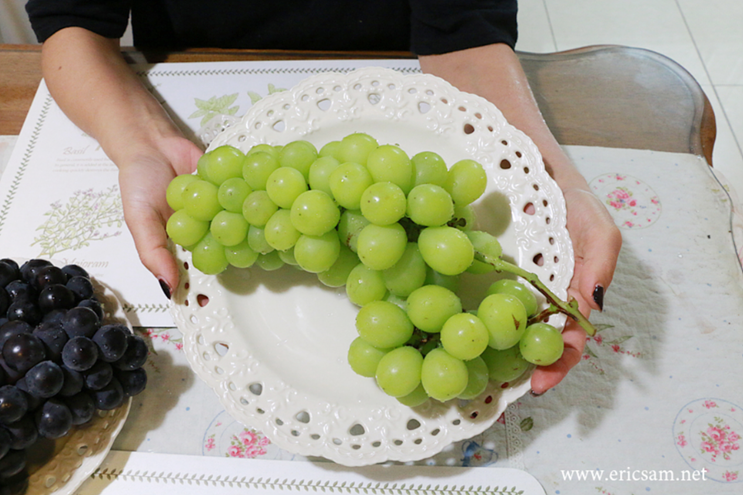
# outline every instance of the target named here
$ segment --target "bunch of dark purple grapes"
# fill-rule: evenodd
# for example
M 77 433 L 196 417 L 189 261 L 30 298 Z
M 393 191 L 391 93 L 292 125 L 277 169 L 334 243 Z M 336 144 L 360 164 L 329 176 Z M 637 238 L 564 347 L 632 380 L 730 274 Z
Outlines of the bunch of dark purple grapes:
M 143 367 L 148 355 L 147 345 L 141 337 L 133 335 L 125 324 L 104 323 L 104 310 L 95 293 L 92 281 L 86 270 L 75 264 L 58 267 L 46 260 L 38 259 L 27 261 L 20 266 L 12 259 L 1 259 L 0 264 L 0 493 L 24 493 L 28 475 L 26 468 L 27 452 L 39 439 L 56 439 L 65 436 L 73 426 L 83 425 L 92 419 L 97 410 L 110 410 L 119 407 L 126 399 L 139 393 L 146 387 L 147 378 Z

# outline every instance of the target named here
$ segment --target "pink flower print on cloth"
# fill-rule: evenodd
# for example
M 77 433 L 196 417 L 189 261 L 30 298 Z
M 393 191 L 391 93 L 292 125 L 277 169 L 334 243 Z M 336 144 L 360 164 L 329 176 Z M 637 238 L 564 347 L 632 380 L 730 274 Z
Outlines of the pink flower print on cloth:
M 689 465 L 696 470 L 706 469 L 707 478 L 726 483 L 740 483 L 739 473 L 743 463 L 743 452 L 741 438 L 743 431 L 743 414 L 740 407 L 726 400 L 717 398 L 705 398 L 696 400 L 684 406 L 678 414 L 674 423 L 673 440 L 678 451 Z
M 626 229 L 646 228 L 655 223 L 660 216 L 662 210 L 660 200 L 654 191 L 642 181 L 626 174 L 610 173 L 595 178 L 590 182 L 590 186 L 595 195 L 603 202 L 619 227 Z

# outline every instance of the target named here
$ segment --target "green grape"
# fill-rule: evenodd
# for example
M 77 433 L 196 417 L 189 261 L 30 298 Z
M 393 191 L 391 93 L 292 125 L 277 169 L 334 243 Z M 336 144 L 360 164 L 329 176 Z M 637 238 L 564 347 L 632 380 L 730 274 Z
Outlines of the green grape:
M 332 192 L 330 188 L 329 178 L 333 171 L 337 169 L 340 165 L 340 161 L 332 156 L 320 156 L 311 166 L 309 172 L 309 177 L 308 182 L 311 189 L 316 190 L 320 190 L 332 196 Z
M 343 163 L 330 174 L 328 182 L 333 196 L 340 206 L 352 210 L 358 210 L 360 207 L 361 197 L 364 191 L 374 182 L 370 173 L 363 165 L 351 162 Z
M 241 211 L 245 219 L 252 225 L 259 227 L 264 227 L 273 214 L 280 208 L 273 202 L 265 190 L 258 190 L 250 193 L 243 202 Z
M 241 176 L 225 180 L 219 187 L 218 192 L 218 200 L 221 206 L 226 210 L 233 213 L 242 213 L 243 205 L 244 201 L 252 191 L 250 187 Z
M 379 363 L 383 356 L 392 349 L 380 349 L 373 346 L 360 337 L 358 337 L 350 344 L 347 356 L 348 361 L 353 371 L 362 376 L 367 377 L 374 377 Z
M 406 311 L 407 309 L 407 303 L 406 298 L 401 297 L 395 295 L 388 292 L 383 298 L 382 300 L 393 303 L 402 309 Z
M 391 267 L 382 272 L 385 285 L 391 294 L 405 298 L 411 293 L 423 285 L 426 279 L 427 267 L 418 249 L 417 243 L 408 242 L 402 257 Z
M 510 382 L 520 377 L 529 368 L 530 364 L 521 355 L 518 344 L 510 348 L 502 350 L 496 350 L 490 347 L 485 350 L 481 356 L 487 366 L 490 379 L 496 382 Z
M 372 151 L 378 147 L 378 142 L 370 135 L 363 133 L 355 133 L 347 135 L 343 138 L 337 151 L 340 162 L 351 162 L 366 165 L 368 156 Z
M 443 187 L 446 182 L 448 173 L 447 165 L 441 156 L 436 153 L 429 151 L 425 151 L 417 154 L 410 159 L 413 167 L 414 181 L 414 186 L 429 184 L 435 185 Z
M 418 243 L 421 254 L 428 265 L 437 272 L 447 275 L 458 275 L 465 271 L 472 263 L 474 259 L 474 249 L 466 234 L 455 228 L 447 226 L 429 227 L 422 230 L 418 239 Z
M 525 308 L 528 317 L 536 315 L 538 308 L 538 303 L 535 294 L 525 285 L 512 279 L 501 279 L 490 285 L 486 292 L 486 296 L 492 294 L 500 293 L 505 294 L 510 294 L 516 296 L 521 301 Z
M 166 200 L 169 206 L 175 211 L 185 208 L 184 207 L 182 195 L 185 188 L 189 183 L 199 180 L 199 176 L 190 174 L 182 174 L 173 178 L 166 189 Z
M 242 176 L 242 163 L 245 156 L 239 149 L 229 145 L 223 145 L 214 149 L 205 155 L 207 163 L 205 164 L 206 168 L 207 180 L 218 186 L 228 179 Z
M 458 395 L 458 398 L 465 400 L 471 400 L 476 398 L 482 394 L 487 387 L 489 380 L 489 370 L 483 358 L 479 356 L 471 360 L 465 362 L 468 373 L 468 381 L 467 386 L 463 392 Z
M 360 208 L 363 215 L 372 223 L 378 225 L 389 225 L 397 222 L 405 215 L 406 209 L 406 197 L 402 190 L 396 185 L 390 182 L 376 182 L 368 187 L 362 195 L 361 199 Z
M 234 213 L 223 210 L 215 216 L 210 225 L 210 231 L 214 238 L 224 246 L 232 246 L 238 244 L 246 239 L 249 225 L 242 215 L 238 213 Z
M 260 254 L 267 254 L 275 249 L 266 241 L 264 229 L 253 225 L 250 225 L 247 236 L 247 240 L 250 247 L 252 249 Z
M 283 267 L 284 263 L 277 251 L 272 251 L 265 254 L 260 254 L 255 264 L 260 268 L 265 271 L 274 271 L 279 269 Z
M 389 144 L 380 146 L 370 152 L 367 159 L 366 166 L 375 182 L 391 182 L 399 186 L 406 195 L 409 193 L 413 185 L 413 166 L 407 154 L 398 146 Z
M 175 212 L 170 216 L 166 224 L 166 231 L 169 237 L 177 244 L 183 246 L 190 246 L 196 244 L 209 230 L 209 222 L 195 219 L 189 215 L 186 211 L 182 209 Z
M 279 163 L 281 167 L 291 167 L 301 172 L 306 182 L 309 180 L 309 171 L 312 164 L 318 157 L 318 153 L 316 147 L 310 142 L 303 140 L 297 140 L 289 143 L 283 147 L 279 153 Z
M 424 358 L 421 373 L 421 382 L 425 390 L 429 396 L 442 402 L 455 398 L 465 391 L 468 381 L 468 370 L 466 364 L 461 360 L 452 356 L 442 348 L 438 348 L 430 351 Z
M 486 232 L 471 230 L 465 233 L 470 240 L 476 253 L 479 253 L 494 258 L 499 258 L 502 254 L 502 248 L 497 238 Z M 480 274 L 489 273 L 495 269 L 492 265 L 476 260 L 475 259 L 467 270 L 470 273 Z
M 277 251 L 280 258 L 285 264 L 293 266 L 298 267 L 298 264 L 294 255 L 293 251 L 293 247 L 284 251 L 278 250 Z
M 450 221 L 449 225 L 457 228 L 463 231 L 468 231 L 474 228 L 476 221 L 476 217 L 474 209 L 471 205 L 459 206 L 455 204 L 454 211 L 454 215 L 452 221 Z
M 490 335 L 488 330 L 484 323 L 476 316 L 468 313 L 459 313 L 450 317 L 444 324 L 441 330 L 441 342 L 445 350 L 454 357 L 464 360 L 470 360 L 479 356 L 485 349 L 488 345 Z
M 452 276 L 450 275 L 445 275 L 438 272 L 427 266 L 425 285 L 435 285 L 443 287 L 455 293 L 459 291 L 460 285 L 460 279 L 459 275 Z
M 185 211 L 192 217 L 198 220 L 207 221 L 211 221 L 213 217 L 223 209 L 218 200 L 218 187 L 211 183 L 204 180 L 199 180 L 188 183 L 184 189 L 182 197 Z
M 360 210 L 345 210 L 341 215 L 337 228 L 339 237 L 342 243 L 349 247 L 352 251 L 357 252 L 357 244 L 358 236 L 363 229 L 365 227 L 371 223 L 362 214 Z
M 294 247 L 301 234 L 294 226 L 291 220 L 291 214 L 289 210 L 284 209 L 280 209 L 273 214 L 264 227 L 264 237 L 269 246 L 280 251 L 285 251 Z
M 451 197 L 447 191 L 441 187 L 433 184 L 422 184 L 413 188 L 408 195 L 407 202 L 407 214 L 416 224 L 426 226 L 440 226 L 445 224 L 451 220 L 454 214 L 454 206 Z
M 336 230 L 332 230 L 320 236 L 301 235 L 294 245 L 294 256 L 299 266 L 304 270 L 311 273 L 319 273 L 329 270 L 338 258 L 340 254 L 340 243 Z
M 339 160 L 339 156 L 338 151 L 340 147 L 341 141 L 335 140 L 336 141 L 331 141 L 322 146 L 318 153 L 318 157 L 326 157 L 330 156 L 338 160 Z
M 340 219 L 341 212 L 331 197 L 326 193 L 320 190 L 309 190 L 299 195 L 294 201 L 291 207 L 291 220 L 295 228 L 303 234 L 315 236 L 320 236 L 335 228 Z
M 338 258 L 332 266 L 328 270 L 318 273 L 318 278 L 320 282 L 329 287 L 340 287 L 345 285 L 352 270 L 359 264 L 359 260 L 356 254 L 343 244 L 341 244 Z
M 280 150 L 281 152 L 282 146 L 275 146 L 265 143 L 261 143 L 263 144 L 259 144 L 252 146 L 245 156 L 260 152 L 265 152 L 272 156 L 278 161 L 279 155 Z
M 407 395 L 401 397 L 397 397 L 397 399 L 400 403 L 409 407 L 416 407 L 426 402 L 429 398 L 429 397 L 421 383 L 414 391 Z
M 476 161 L 469 159 L 457 161 L 449 170 L 444 188 L 451 194 L 454 203 L 460 206 L 471 204 L 483 194 L 487 185 L 487 176 L 483 167 Z
M 398 347 L 386 353 L 379 362 L 376 372 L 376 380 L 381 389 L 387 394 L 393 397 L 403 397 L 413 392 L 421 383 L 421 370 L 423 362 L 423 357 L 417 349 L 407 346 Z
M 380 348 L 393 348 L 401 346 L 406 343 L 413 333 L 413 325 L 403 310 L 389 302 L 379 300 L 370 302 L 361 307 L 356 317 L 356 328 L 360 337 L 375 347 Z
M 383 226 L 371 224 L 366 226 L 359 234 L 357 244 L 357 253 L 361 261 L 370 268 L 377 270 L 384 270 L 392 267 L 397 263 L 404 253 L 407 245 L 407 234 L 402 226 L 398 223 Z
M 238 244 L 233 246 L 225 247 L 225 256 L 230 265 L 234 266 L 237 268 L 247 268 L 253 265 L 260 255 L 250 247 L 246 238 Z
M 359 306 L 364 306 L 373 301 L 382 300 L 387 293 L 383 278 L 381 271 L 373 270 L 369 268 L 362 263 L 358 263 L 351 271 L 346 281 L 346 292 L 351 302 Z
M 308 190 L 308 185 L 301 172 L 295 168 L 289 167 L 280 167 L 273 172 L 269 177 L 266 183 L 266 190 L 271 200 L 277 205 L 282 208 L 290 209 L 295 199 L 302 193 Z
M 226 256 L 224 247 L 208 231 L 204 236 L 194 247 L 192 251 L 192 262 L 194 267 L 203 273 L 209 275 L 215 275 L 220 273 L 226 269 L 229 264 Z
M 544 323 L 535 323 L 528 326 L 525 331 L 519 342 L 519 349 L 523 358 L 530 363 L 542 366 L 547 366 L 554 363 L 562 356 L 564 349 L 564 342 L 560 331 L 554 326 Z
M 490 334 L 489 346 L 498 350 L 507 349 L 517 344 L 524 333 L 527 323 L 527 315 L 524 306 L 517 297 L 509 294 L 492 294 L 483 299 L 478 308 L 477 315 L 487 327 Z
M 208 169 L 209 161 L 208 156 L 209 152 L 206 152 L 198 159 L 197 164 L 197 176 L 202 180 L 209 181 L 208 174 Z
M 407 312 L 408 316 L 415 326 L 424 332 L 433 333 L 440 332 L 445 322 L 452 316 L 462 312 L 462 306 L 461 301 L 457 295 L 451 291 L 443 287 L 435 285 L 426 285 L 417 289 L 410 294 L 407 300 Z
M 242 163 L 242 174 L 244 179 L 253 191 L 266 190 L 266 184 L 269 177 L 274 171 L 280 168 L 277 156 L 265 151 L 252 151 L 247 154 Z

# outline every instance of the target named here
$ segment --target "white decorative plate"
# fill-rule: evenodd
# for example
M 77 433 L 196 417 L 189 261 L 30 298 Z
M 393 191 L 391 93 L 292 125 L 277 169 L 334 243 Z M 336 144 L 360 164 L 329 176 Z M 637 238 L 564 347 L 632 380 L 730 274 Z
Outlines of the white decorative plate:
M 28 467 L 30 474 L 26 495 L 72 495 L 80 486 L 100 465 L 110 450 L 117 435 L 123 427 L 130 410 L 131 398 L 118 408 L 108 411 L 97 411 L 89 423 L 75 427 L 66 436 L 56 440 L 37 444 L 30 449 Z M 107 286 L 93 279 L 96 296 L 104 308 L 104 322 L 125 324 L 131 332 L 133 330 L 115 293 Z M 52 260 L 54 264 L 60 267 L 65 266 L 60 261 Z M 26 259 L 14 258 L 20 266 Z M 53 454 L 43 451 L 47 448 L 53 449 Z
M 218 276 L 206 276 L 191 267 L 189 253 L 178 248 L 182 278 L 172 300 L 171 312 L 184 337 L 184 351 L 194 371 L 215 391 L 227 411 L 243 424 L 260 430 L 278 446 L 295 454 L 324 457 L 344 465 L 365 465 L 388 461 L 415 461 L 435 455 L 451 443 L 474 436 L 491 426 L 509 404 L 529 390 L 529 375 L 511 384 L 492 384 L 476 401 L 440 403 L 432 400 L 416 409 L 404 406 L 380 391 L 373 380 L 356 375 L 346 362 L 347 348 L 356 335 L 354 321 L 357 310 L 347 299 L 343 289 L 329 289 L 318 282 L 315 276 L 287 267 L 275 272 L 230 269 Z M 498 236 L 507 257 L 536 274 L 560 297 L 565 299 L 573 268 L 573 249 L 565 226 L 566 210 L 561 192 L 547 173 L 534 142 L 508 124 L 498 109 L 482 98 L 459 91 L 441 79 L 428 75 L 404 75 L 388 69 L 366 68 L 346 74 L 328 73 L 308 78 L 289 91 L 274 94 L 256 103 L 242 119 L 223 119 L 221 132 L 215 133 L 210 149 L 227 143 L 245 151 L 259 143 L 282 144 L 305 138 L 318 147 L 356 131 L 372 134 L 381 144 L 396 143 L 411 155 L 426 150 L 439 153 L 449 165 L 465 157 L 479 161 L 489 173 L 489 187 L 476 205 L 479 227 Z M 462 296 L 465 307 L 472 307 L 493 278 L 486 276 L 464 277 Z M 564 318 L 554 317 L 554 324 L 563 325 Z

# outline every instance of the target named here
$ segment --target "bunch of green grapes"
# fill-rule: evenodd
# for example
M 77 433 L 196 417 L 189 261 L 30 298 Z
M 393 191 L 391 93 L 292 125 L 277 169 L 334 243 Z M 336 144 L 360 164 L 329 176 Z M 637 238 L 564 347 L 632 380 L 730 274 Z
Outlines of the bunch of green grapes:
M 166 223 L 169 237 L 192 253 L 192 266 L 206 274 L 219 274 L 230 265 L 243 269 L 254 265 L 273 271 L 288 263 L 316 275 L 325 286 L 344 287 L 351 302 L 360 307 L 356 320 L 358 335 L 347 352 L 350 367 L 361 376 L 374 377 L 382 390 L 407 405 L 416 406 L 430 397 L 440 401 L 475 398 L 484 391 L 489 381 L 510 382 L 523 374 L 531 364 L 548 365 L 562 356 L 563 342 L 559 329 L 539 321 L 536 296 L 527 286 L 507 278 L 492 284 L 476 310 L 465 311 L 456 292 L 459 276 L 465 272 L 487 273 L 501 267 L 501 245 L 491 234 L 473 230 L 474 214 L 471 204 L 485 192 L 488 175 L 478 162 L 465 158 L 448 167 L 440 155 L 427 150 L 411 157 L 397 145 L 381 144 L 369 134 L 354 133 L 320 148 L 301 139 L 282 146 L 255 145 L 245 154 L 230 145 L 219 146 L 199 159 L 197 174 L 177 176 L 168 187 L 166 199 L 175 212 Z

